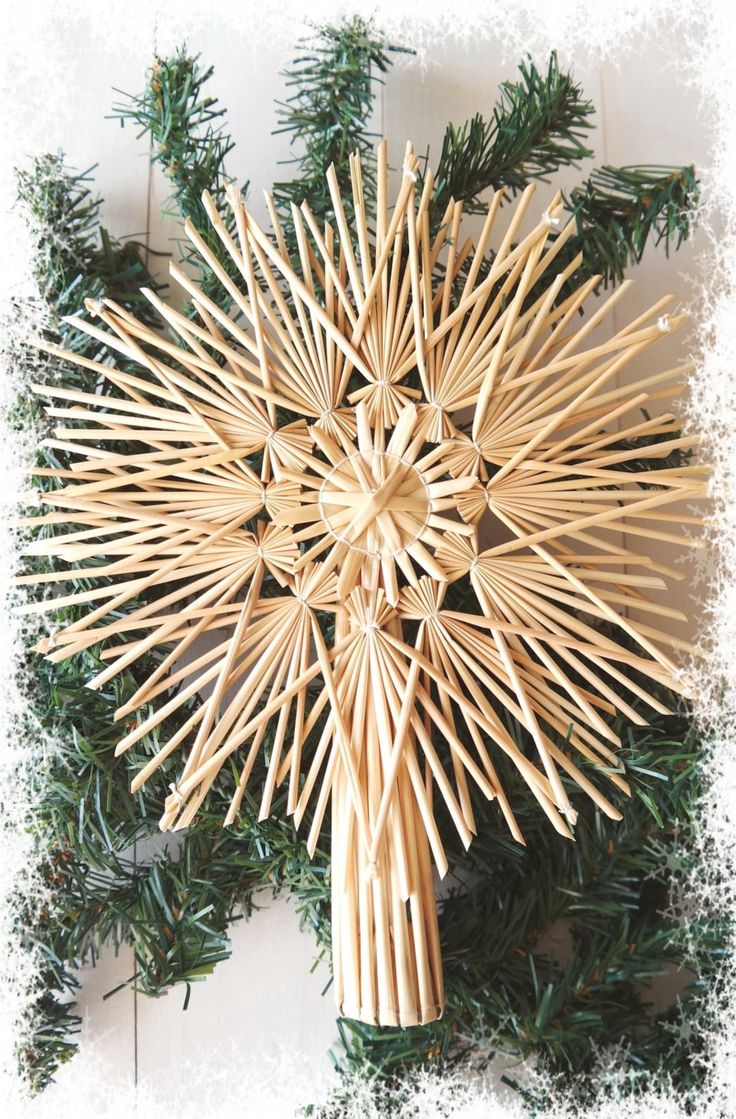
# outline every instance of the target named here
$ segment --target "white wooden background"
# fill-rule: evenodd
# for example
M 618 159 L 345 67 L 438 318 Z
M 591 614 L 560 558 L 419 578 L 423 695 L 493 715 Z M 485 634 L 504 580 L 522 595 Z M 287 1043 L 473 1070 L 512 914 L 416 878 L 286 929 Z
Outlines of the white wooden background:
M 263 897 L 263 910 L 232 928 L 232 959 L 219 965 L 211 978 L 193 986 L 189 1008 L 183 1012 L 184 988 L 153 1001 L 125 989 L 104 1002 L 103 995 L 133 973 L 131 952 L 107 953 L 95 968 L 83 968 L 79 1007 L 85 1019 L 80 1043 L 111 1059 L 123 1080 L 175 1077 L 183 1057 L 206 1053 L 225 1039 L 244 1054 L 284 1049 L 303 1052 L 319 1068 L 326 1068 L 325 1052 L 337 1041 L 331 995 L 320 997 L 327 975 L 323 968 L 310 975 L 313 947 L 309 934 L 300 935 L 292 906 Z M 104 116 L 117 96 L 110 87 L 140 91 L 154 48 L 153 17 L 125 41 L 106 35 L 104 11 L 82 14 L 75 8 L 39 25 L 43 34 L 44 88 L 28 88 L 20 144 L 5 157 L 64 148 L 71 165 L 82 169 L 97 161 L 96 184 L 105 198 L 104 222 L 118 236 L 143 235 L 149 223 L 151 248 L 168 249 L 174 225 L 159 218 L 168 187 L 158 174 L 149 172 L 146 143 Z M 673 67 L 669 42 L 649 37 L 620 54 L 617 65 L 572 59 L 559 43 L 562 65 L 570 64 L 597 108 L 597 128 L 590 138 L 598 164 L 709 162 L 709 137 L 692 96 Z M 396 162 L 408 137 L 418 149 L 437 153 L 446 121 L 460 122 L 478 110 L 490 112 L 500 80 L 514 77 L 516 60 L 489 41 L 461 43 L 449 37 L 417 61 L 400 56 L 378 98 L 374 123 L 387 137 Z M 262 217 L 261 191 L 286 172 L 276 164 L 287 155 L 284 138 L 270 136 L 275 123 L 273 101 L 285 95 L 281 71 L 293 53 L 288 32 L 254 45 L 217 12 L 198 23 L 191 43 L 215 69 L 210 91 L 228 108 L 228 124 L 238 145 L 227 163 L 231 175 L 251 180 L 251 198 Z M 669 290 L 679 292 L 686 303 L 697 296 L 697 285 L 683 273 L 695 274 L 704 246 L 696 240 L 667 262 L 663 253 L 650 250 L 635 273 L 636 289 L 615 312 L 615 327 Z M 693 336 L 682 332 L 661 344 L 661 369 L 685 356 Z M 60 1074 L 58 1088 L 49 1088 L 47 1104 L 76 1076 L 74 1060 Z M 176 45 L 176 38 L 159 30 L 157 48 L 162 53 Z M 560 186 L 571 187 L 579 176 L 573 171 L 560 176 Z M 551 191 L 543 186 L 538 197 L 541 210 Z M 299 20 L 292 21 L 293 39 L 302 31 Z M 7 61 L 13 65 L 12 39 Z

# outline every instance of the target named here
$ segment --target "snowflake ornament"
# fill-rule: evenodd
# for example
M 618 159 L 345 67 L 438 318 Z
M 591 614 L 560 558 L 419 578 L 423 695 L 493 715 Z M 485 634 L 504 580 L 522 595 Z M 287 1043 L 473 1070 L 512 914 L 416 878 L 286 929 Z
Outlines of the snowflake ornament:
M 146 292 L 169 330 L 158 335 L 109 299 L 89 306 L 102 325 L 75 318 L 73 324 L 125 359 L 125 370 L 48 347 L 114 385 L 115 397 L 40 385 L 61 425 L 50 444 L 74 456 L 69 470 L 51 470 L 59 487 L 39 498 L 51 510 L 31 522 L 62 527 L 31 547 L 72 565 L 47 581 L 84 581 L 84 588 L 29 609 L 79 604 L 87 611 L 40 646 L 53 661 L 100 643 L 108 664 L 91 684 L 100 688 L 144 653 L 157 650 L 161 665 L 115 715 L 126 720 L 145 704 L 151 711 L 118 743 L 121 754 L 178 711 L 188 713 L 132 782 L 137 790 L 175 750 L 186 759 L 165 803 L 162 829 L 190 825 L 215 779 L 229 781 L 231 759 L 240 767 L 225 823 L 235 821 L 258 754 L 267 758 L 259 814 L 268 817 L 276 788 L 287 785 L 287 808 L 298 826 L 310 808 L 309 850 L 313 852 L 329 805 L 331 810 L 334 974 L 339 1013 L 374 1023 L 410 1025 L 442 1013 L 442 973 L 431 867 L 448 870 L 436 817 L 446 810 L 467 846 L 476 830 L 470 786 L 496 801 L 515 839 L 524 840 L 494 763 L 502 753 L 516 766 L 556 831 L 569 838 L 576 814 L 568 792 L 575 784 L 613 819 L 619 810 L 577 764 L 579 757 L 601 770 L 601 781 L 627 793 L 610 719 L 617 711 L 640 723 L 632 697 L 664 710 L 643 681 L 687 691 L 673 656 L 683 645 L 658 627 L 677 612 L 651 597 L 674 574 L 645 551 L 650 539 L 692 543 L 676 529 L 688 519 L 677 505 L 703 493 L 702 467 L 646 465 L 696 441 L 678 433 L 674 416 L 640 417 L 684 366 L 623 383 L 620 371 L 680 321 L 663 315 L 665 299 L 600 343 L 591 334 L 619 299 L 621 288 L 584 319 L 578 315 L 598 278 L 561 297 L 581 258 L 555 272 L 555 260 L 575 228 L 561 225 L 560 197 L 522 234 L 532 213 L 533 187 L 523 192 L 502 237 L 493 238 L 503 195 L 495 194 L 476 244 L 460 238 L 462 203 L 450 202 L 438 231 L 430 226 L 431 172 L 418 184 L 418 160 L 408 144 L 397 200 L 389 210 L 387 147 L 378 147 L 376 212 L 368 214 L 359 158 L 351 159 L 352 198 L 348 217 L 333 168 L 327 174 L 335 220 L 319 224 L 306 203 L 291 211 L 297 251 L 291 254 L 271 200 L 272 235 L 266 234 L 232 188 L 227 221 L 205 194 L 206 212 L 223 249 L 219 259 L 189 222 L 185 231 L 222 286 L 220 300 L 211 299 L 176 265 L 170 270 L 193 300 L 190 318 Z

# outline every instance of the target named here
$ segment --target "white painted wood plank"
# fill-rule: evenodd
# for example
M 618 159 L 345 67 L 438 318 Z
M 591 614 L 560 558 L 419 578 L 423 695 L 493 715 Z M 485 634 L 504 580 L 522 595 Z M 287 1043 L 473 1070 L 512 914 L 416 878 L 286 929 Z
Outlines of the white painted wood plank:
M 697 104 L 674 60 L 669 41 L 649 39 L 641 42 L 632 39 L 618 66 L 606 61 L 602 69 L 606 114 L 607 158 L 614 166 L 641 163 L 677 165 L 694 163 L 697 169 L 706 169 L 711 161 L 713 138 Z M 694 237 L 667 258 L 663 247 L 648 246 L 641 263 L 629 271 L 635 285 L 618 312 L 619 316 L 635 317 L 664 294 L 673 293 L 677 297 L 672 306 L 675 311 L 690 307 L 693 318 L 676 332 L 664 336 L 657 346 L 632 364 L 629 377 L 644 369 L 665 369 L 685 361 L 697 345 L 700 270 L 706 249 L 705 238 L 696 231 Z M 682 550 L 658 541 L 647 541 L 647 549 L 657 561 L 671 564 L 676 560 L 686 579 L 674 585 L 667 601 L 689 617 L 685 622 L 670 621 L 668 627 L 675 636 L 688 640 L 696 639 L 700 625 L 700 603 L 692 587 L 694 555 L 677 560 Z M 680 410 L 687 397 L 674 399 L 674 411 Z M 683 513 L 694 511 L 690 502 L 681 504 Z M 660 412 L 667 409 L 667 401 L 658 402 Z M 631 537 L 628 544 L 633 547 L 637 538 Z
M 249 921 L 238 921 L 231 929 L 233 954 L 230 960 L 220 963 L 206 981 L 193 984 L 187 1012 L 182 1010 L 185 991 L 183 984 L 161 999 L 138 998 L 138 1047 L 139 1079 L 160 1078 L 162 1074 L 172 1074 L 181 1060 L 220 1047 L 232 1047 L 245 1058 L 257 1053 L 294 1052 L 328 1065 L 327 1051 L 338 1044 L 332 991 L 320 995 L 330 976 L 324 963 L 311 973 L 316 948 L 310 933 L 300 931 L 293 903 L 264 894 L 259 900 L 261 907 Z

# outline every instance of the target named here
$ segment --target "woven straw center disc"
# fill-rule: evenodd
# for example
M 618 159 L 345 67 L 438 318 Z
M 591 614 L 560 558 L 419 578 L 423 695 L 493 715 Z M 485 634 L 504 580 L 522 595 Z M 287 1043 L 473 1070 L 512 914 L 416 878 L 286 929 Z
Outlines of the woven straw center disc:
M 330 534 L 356 551 L 383 558 L 396 556 L 412 545 L 420 536 L 430 517 L 430 496 L 420 472 L 411 464 L 388 452 L 373 451 L 369 453 L 355 453 L 339 462 L 322 484 L 319 503 L 324 521 Z

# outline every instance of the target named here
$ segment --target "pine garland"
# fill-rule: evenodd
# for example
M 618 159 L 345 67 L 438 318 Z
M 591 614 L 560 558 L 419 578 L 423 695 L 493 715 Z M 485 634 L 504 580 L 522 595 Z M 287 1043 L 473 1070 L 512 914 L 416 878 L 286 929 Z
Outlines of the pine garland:
M 541 823 L 523 786 L 513 790 L 528 842 L 523 850 L 503 835 L 485 802 L 474 804 L 480 832 L 468 855 L 458 850 L 449 827 L 443 833 L 457 881 L 440 914 L 448 1001 L 446 1017 L 430 1026 L 398 1031 L 339 1022 L 344 1054 L 336 1059 L 342 1072 L 371 1069 L 387 1082 L 406 1083 L 413 1068 L 487 1062 L 497 1053 L 537 1057 L 555 1079 L 575 1085 L 582 1102 L 592 1095 L 595 1053 L 605 1045 L 624 1044 L 633 1082 L 667 1076 L 683 1089 L 696 1090 L 702 1073 L 691 1059 L 694 1015 L 704 1022 L 699 996 L 716 982 L 725 933 L 721 914 L 702 914 L 687 926 L 669 893 L 673 858 L 683 882 L 694 869 L 689 829 L 701 789 L 698 744 L 686 713 L 656 719 L 652 728 L 627 727 L 624 756 L 636 793 L 621 805 L 625 820 L 613 825 L 588 806 L 580 815 L 574 845 L 557 843 Z M 46 961 L 34 1032 L 21 1056 L 34 1087 L 40 1090 L 74 1049 L 73 968 L 108 943 L 132 945 L 138 990 L 158 996 L 182 982 L 198 981 L 230 953 L 227 931 L 232 921 L 251 912 L 258 889 L 290 892 L 323 953 L 329 950 L 329 862 L 320 850 L 311 862 L 277 803 L 272 819 L 257 823 L 257 806 L 247 798 L 237 826 L 221 828 L 225 791 L 216 783 L 199 822 L 182 836 L 181 845 L 139 861 L 135 846 L 157 834 L 160 805 L 151 791 L 129 792 L 130 775 L 156 747 L 156 740 L 117 760 L 111 712 L 156 665 L 139 662 L 100 694 L 83 686 L 98 669 L 95 648 L 57 666 L 33 659 L 32 710 L 38 726 L 60 745 L 48 753 L 48 779 L 36 826 L 49 852 L 47 872 L 55 907 L 35 917 L 28 940 L 42 946 Z M 451 196 L 473 210 L 489 187 L 512 193 L 592 154 L 584 143 L 593 109 L 553 54 L 544 73 L 522 62 L 519 81 L 504 83 L 493 116 L 446 129 L 432 197 L 435 221 Z M 318 218 L 331 216 L 323 171 L 334 161 L 340 184 L 348 181 L 347 155 L 357 148 L 369 167 L 373 142 L 368 128 L 376 83 L 398 50 L 370 23 L 356 18 L 321 30 L 285 75 L 294 95 L 280 105 L 281 126 L 296 148 L 294 180 L 276 184 L 274 196 L 280 214 L 306 198 Z M 85 297 L 109 293 L 141 315 L 140 286 L 154 286 L 139 245 L 117 243 L 100 225 L 100 201 L 90 195 L 88 174 L 72 176 L 59 156 L 46 156 L 19 178 L 19 193 L 36 238 L 35 267 L 40 290 L 65 345 L 81 346 L 83 337 L 60 318 L 83 307 Z M 584 253 L 583 272 L 615 285 L 652 240 L 676 248 L 690 235 L 697 182 L 692 168 L 602 168 L 565 198 L 579 228 L 566 251 Z M 156 59 L 143 93 L 116 107 L 115 115 L 152 138 L 152 155 L 171 181 L 176 212 L 202 229 L 200 194 L 204 185 L 217 197 L 227 181 L 225 162 L 234 144 L 224 127 L 225 111 L 204 89 L 213 74 L 183 48 L 169 59 Z M 691 967 L 697 978 L 683 1007 L 652 1016 L 646 1012 L 641 984 L 668 964 Z M 569 923 L 573 951 L 563 965 L 540 949 L 540 938 L 561 920 Z M 64 365 L 63 376 L 84 385 L 84 372 Z M 339 1089 L 324 1116 L 341 1113 Z M 544 1102 L 519 1084 L 533 1110 Z M 64 465 L 48 454 L 41 464 Z M 524 744 L 518 725 L 509 730 Z

